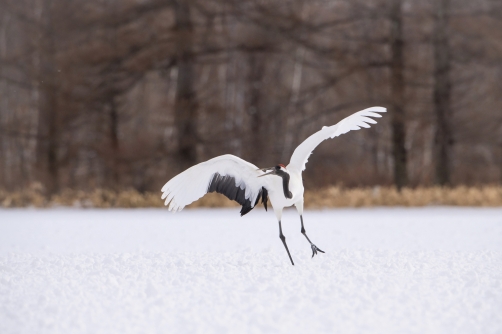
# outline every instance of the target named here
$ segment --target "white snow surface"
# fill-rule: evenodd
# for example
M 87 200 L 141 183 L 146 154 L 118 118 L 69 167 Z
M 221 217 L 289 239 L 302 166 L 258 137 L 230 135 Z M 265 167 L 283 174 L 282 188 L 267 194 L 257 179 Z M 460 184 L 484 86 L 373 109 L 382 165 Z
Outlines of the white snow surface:
M 347 209 L 304 212 L 305 228 L 310 239 L 326 253 L 311 258 L 310 246 L 300 231 L 300 222 L 295 210 L 285 211 L 282 227 L 296 266 L 291 265 L 280 240 L 274 214 L 257 208 L 241 219 L 237 209 L 193 209 L 173 214 L 164 209 L 110 209 L 0 209 L 0 333 L 377 333 L 502 333 L 502 209 L 462 208 L 376 209 Z

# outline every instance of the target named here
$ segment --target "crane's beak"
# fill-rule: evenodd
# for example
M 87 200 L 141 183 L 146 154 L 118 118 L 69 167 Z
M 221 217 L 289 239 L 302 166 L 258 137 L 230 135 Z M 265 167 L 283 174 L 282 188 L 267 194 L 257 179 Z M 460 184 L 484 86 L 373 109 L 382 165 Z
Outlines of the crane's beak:
M 276 174 L 275 170 L 273 170 L 268 173 L 261 175 L 257 176 L 259 177 L 262 177 L 268 175 L 276 175 Z
M 265 174 L 258 176 L 259 177 L 265 176 L 268 175 L 276 175 L 275 167 L 271 167 L 267 168 L 261 168 L 257 169 L 257 171 L 259 170 L 265 172 L 269 170 L 271 170 L 271 171 Z

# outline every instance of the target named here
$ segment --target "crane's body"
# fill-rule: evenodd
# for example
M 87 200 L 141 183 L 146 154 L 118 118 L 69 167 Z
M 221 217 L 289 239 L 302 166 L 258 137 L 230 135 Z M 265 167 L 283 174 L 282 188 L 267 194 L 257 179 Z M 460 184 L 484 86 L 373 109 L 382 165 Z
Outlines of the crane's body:
M 292 206 L 298 203 L 303 202 L 303 196 L 304 190 L 302 178 L 301 173 L 293 171 L 289 171 L 290 178 L 289 181 L 289 190 L 292 196 L 291 198 L 287 198 L 284 194 L 283 188 L 282 179 L 278 177 L 269 177 L 268 180 L 269 184 L 268 193 L 271 204 L 278 219 L 280 219 L 283 208 Z
M 294 265 L 283 234 L 281 222 L 283 208 L 295 205 L 301 220 L 301 232 L 306 238 L 312 247 L 312 257 L 319 252 L 325 253 L 312 243 L 306 234 L 303 222 L 303 197 L 304 191 L 302 173 L 312 151 L 325 139 L 332 138 L 353 130 L 357 130 L 363 127 L 368 128 L 377 122 L 370 117 L 381 117 L 379 113 L 383 113 L 387 109 L 380 107 L 373 107 L 358 112 L 329 127 L 324 127 L 309 137 L 296 148 L 287 166 L 280 164 L 274 167 L 260 168 L 238 157 L 228 154 L 217 157 L 196 165 L 177 175 L 164 185 L 162 198 L 170 211 L 180 211 L 186 206 L 210 192 L 217 192 L 242 205 L 241 216 L 247 214 L 261 201 L 267 210 L 267 202 L 269 198 L 279 223 L 279 235 L 286 249 L 292 264 Z

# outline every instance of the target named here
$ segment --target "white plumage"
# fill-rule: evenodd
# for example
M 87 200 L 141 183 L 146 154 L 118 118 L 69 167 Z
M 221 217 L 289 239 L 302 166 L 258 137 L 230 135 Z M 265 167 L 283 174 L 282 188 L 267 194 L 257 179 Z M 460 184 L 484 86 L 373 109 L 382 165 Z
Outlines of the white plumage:
M 306 139 L 295 149 L 287 166 L 278 165 L 274 167 L 260 169 L 256 166 L 244 160 L 229 154 L 220 156 L 198 164 L 179 174 L 165 184 L 162 190 L 162 198 L 170 211 L 180 211 L 187 205 L 197 200 L 209 192 L 218 192 L 237 202 L 242 205 L 241 215 L 248 213 L 261 200 L 266 209 L 267 198 L 269 198 L 279 223 L 280 237 L 287 251 L 292 264 L 294 264 L 286 244 L 281 225 L 282 212 L 284 207 L 295 205 L 301 219 L 301 231 L 311 245 L 313 256 L 321 250 L 314 245 L 306 235 L 303 223 L 303 187 L 302 174 L 309 157 L 314 149 L 323 141 L 360 128 L 369 128 L 371 124 L 378 123 L 372 118 L 379 118 L 386 109 L 382 107 L 371 107 L 348 116 L 335 125 L 323 128 Z
M 165 204 L 170 211 L 180 211 L 186 206 L 197 200 L 207 194 L 208 187 L 212 177 L 216 172 L 223 176 L 229 175 L 235 178 L 236 186 L 244 190 L 246 199 L 256 198 L 262 186 L 266 184 L 266 179 L 257 178 L 262 174 L 258 169 L 258 167 L 234 155 L 226 154 L 198 164 L 177 175 L 164 185 L 162 189 L 162 199 L 165 199 Z
M 334 138 L 353 130 L 359 130 L 361 127 L 366 128 L 371 128 L 370 124 L 376 124 L 377 122 L 369 117 L 374 117 L 378 118 L 382 117 L 379 113 L 386 112 L 386 108 L 380 107 L 371 107 L 355 113 L 345 118 L 336 124 L 328 127 L 324 126 L 321 130 L 313 134 L 305 140 L 296 148 L 291 157 L 290 162 L 287 168 L 299 171 L 305 170 L 308 159 L 316 147 L 323 141 L 330 138 Z

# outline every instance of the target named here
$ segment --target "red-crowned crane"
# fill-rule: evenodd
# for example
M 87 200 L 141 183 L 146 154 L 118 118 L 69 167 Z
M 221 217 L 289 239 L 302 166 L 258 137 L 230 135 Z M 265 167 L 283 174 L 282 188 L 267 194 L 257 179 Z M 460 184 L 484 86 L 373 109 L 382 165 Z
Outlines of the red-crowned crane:
M 306 233 L 303 221 L 303 200 L 304 189 L 302 179 L 302 172 L 313 150 L 323 141 L 360 128 L 369 128 L 371 124 L 378 123 L 372 118 L 379 118 L 386 109 L 382 107 L 371 107 L 348 116 L 333 126 L 325 127 L 310 136 L 295 149 L 288 165 L 279 164 L 274 167 L 260 168 L 238 157 L 229 154 L 220 156 L 198 164 L 177 175 L 164 185 L 162 189 L 162 198 L 170 211 L 180 211 L 187 205 L 203 197 L 206 193 L 215 192 L 222 194 L 242 205 L 241 217 L 250 211 L 261 201 L 267 210 L 267 201 L 269 198 L 279 224 L 279 236 L 293 265 L 293 261 L 286 243 L 286 239 L 282 232 L 281 220 L 283 208 L 295 205 L 301 219 L 301 232 L 310 244 L 312 251 L 312 257 L 319 252 L 325 253 L 310 241 Z

